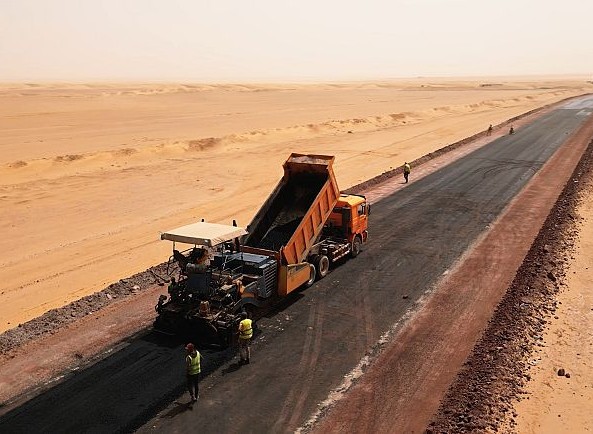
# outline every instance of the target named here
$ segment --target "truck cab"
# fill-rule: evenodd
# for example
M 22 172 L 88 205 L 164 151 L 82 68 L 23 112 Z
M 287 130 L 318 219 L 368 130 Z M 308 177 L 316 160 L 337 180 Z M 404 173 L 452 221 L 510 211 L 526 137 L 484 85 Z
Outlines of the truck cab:
M 342 235 L 351 243 L 357 235 L 361 237 L 361 241 L 366 242 L 368 234 L 368 215 L 370 210 L 370 206 L 367 202 L 365 197 L 360 195 L 351 195 L 341 194 L 330 216 L 328 225 L 334 228 L 338 228 Z

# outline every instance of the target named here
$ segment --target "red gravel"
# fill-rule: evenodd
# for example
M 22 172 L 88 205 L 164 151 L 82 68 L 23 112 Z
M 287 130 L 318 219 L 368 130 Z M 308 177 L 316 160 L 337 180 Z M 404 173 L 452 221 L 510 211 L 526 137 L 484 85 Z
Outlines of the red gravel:
M 0 355 L 4 355 L 14 349 L 35 338 L 49 334 L 91 313 L 96 312 L 123 298 L 142 291 L 156 284 L 163 285 L 168 279 L 166 272 L 167 263 L 163 263 L 112 284 L 101 291 L 72 302 L 64 307 L 50 310 L 41 316 L 0 334 Z
M 592 141 L 538 235 L 508 291 L 498 306 L 487 328 L 444 398 L 438 411 L 427 429 L 426 433 L 472 432 L 487 430 L 498 430 L 506 417 L 513 427 L 515 414 L 509 414 L 512 410 L 512 401 L 521 395 L 522 387 L 530 378 L 528 361 L 542 338 L 544 327 L 557 308 L 556 295 L 561 287 L 578 232 L 576 213 L 580 195 L 593 185 L 593 145 Z

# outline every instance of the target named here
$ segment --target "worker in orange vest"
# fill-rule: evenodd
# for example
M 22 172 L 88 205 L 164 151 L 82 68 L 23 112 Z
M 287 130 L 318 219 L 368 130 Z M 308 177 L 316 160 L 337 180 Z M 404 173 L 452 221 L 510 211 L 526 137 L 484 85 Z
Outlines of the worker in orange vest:
M 239 340 L 240 360 L 239 364 L 241 365 L 250 363 L 250 345 L 253 334 L 252 321 L 253 320 L 249 319 L 246 313 L 241 313 L 241 320 L 238 327 L 239 333 Z

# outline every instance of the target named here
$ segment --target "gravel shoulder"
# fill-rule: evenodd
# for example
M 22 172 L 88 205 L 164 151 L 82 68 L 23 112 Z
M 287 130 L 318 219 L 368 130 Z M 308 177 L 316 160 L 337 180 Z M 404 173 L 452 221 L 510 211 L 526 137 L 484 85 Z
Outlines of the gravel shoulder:
M 568 274 L 575 258 L 575 249 L 583 223 L 578 210 L 579 205 L 593 190 L 593 142 L 591 142 L 534 242 L 508 291 L 498 306 L 485 331 L 445 396 L 437 413 L 427 429 L 427 433 L 458 432 L 530 432 L 530 428 L 540 432 L 533 424 L 533 416 L 552 412 L 552 401 L 536 403 L 528 407 L 518 403 L 547 385 L 558 384 L 558 380 L 577 382 L 558 377 L 556 369 L 561 366 L 541 349 L 554 345 L 554 340 L 546 341 L 550 334 L 563 341 L 562 333 L 557 333 L 559 316 L 564 309 L 575 309 L 576 305 L 560 308 L 563 299 L 569 292 L 562 293 L 570 282 Z M 581 350 L 568 344 L 568 348 L 556 349 L 567 355 Z M 590 363 L 585 362 L 580 371 L 585 378 L 590 370 Z M 578 336 L 587 323 L 582 321 L 578 327 L 570 330 Z M 578 365 L 567 365 L 564 369 L 568 373 Z M 577 392 L 574 388 L 564 391 L 575 396 Z M 559 329 L 572 329 L 567 323 Z M 590 403 L 582 392 L 580 399 Z M 587 425 L 572 427 L 579 431 Z M 537 367 L 543 359 L 547 359 L 543 366 Z M 526 385 L 532 381 L 536 381 L 531 388 Z M 580 316 L 583 315 L 581 298 Z M 552 390 L 547 396 L 556 395 Z M 552 432 L 561 432 L 552 428 Z
M 593 266 L 593 184 L 590 179 L 582 179 L 583 183 L 579 204 L 576 211 L 578 234 L 567 271 L 566 278 L 562 280 L 560 290 L 556 297 L 557 308 L 553 316 L 548 317 L 546 328 L 528 361 L 530 379 L 523 389 L 523 393 L 514 400 L 512 414 L 516 421 L 515 431 L 522 433 L 573 433 L 593 430 L 593 419 L 591 415 L 591 402 L 593 398 L 593 338 L 593 277 L 590 270 Z

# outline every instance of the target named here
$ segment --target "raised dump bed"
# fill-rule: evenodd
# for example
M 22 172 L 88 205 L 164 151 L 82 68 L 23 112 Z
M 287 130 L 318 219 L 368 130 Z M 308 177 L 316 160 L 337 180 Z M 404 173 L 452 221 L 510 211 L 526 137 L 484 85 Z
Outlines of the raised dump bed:
M 332 168 L 334 156 L 292 154 L 284 164 L 284 175 L 247 228 L 248 234 L 243 242 L 246 246 L 280 253 L 282 264 L 295 264 L 305 261 L 311 248 L 317 241 L 340 195 Z

